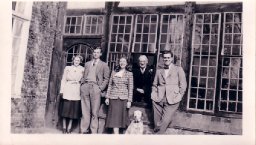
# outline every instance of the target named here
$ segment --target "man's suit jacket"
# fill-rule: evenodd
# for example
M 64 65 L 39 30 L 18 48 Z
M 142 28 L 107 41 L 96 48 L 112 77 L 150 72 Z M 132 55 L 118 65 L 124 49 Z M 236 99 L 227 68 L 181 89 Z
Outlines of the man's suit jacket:
M 165 70 L 163 69 L 157 69 L 152 88 L 151 99 L 156 102 L 160 102 L 164 97 L 166 95 L 167 100 L 169 104 L 173 104 L 177 103 L 181 101 L 187 87 L 187 84 L 185 74 L 181 66 L 172 65 L 172 67 L 169 72 L 166 78 L 165 77 Z
M 107 64 L 107 63 L 104 62 L 100 60 L 99 61 L 97 64 L 96 69 L 96 79 L 97 85 L 98 85 L 100 90 L 103 91 L 105 90 L 108 84 L 110 72 L 109 68 Z M 81 83 L 85 83 L 86 79 L 88 75 L 88 73 L 90 70 L 91 66 L 93 62 L 93 60 L 90 61 L 85 63 L 84 69 L 85 67 L 84 75 L 81 81 Z
M 138 88 L 143 89 L 144 91 L 145 98 L 146 97 L 150 97 L 152 85 L 152 76 L 153 72 L 154 71 L 150 72 L 151 68 L 148 66 L 147 66 L 143 74 L 141 72 L 140 68 L 138 68 L 133 70 L 134 82 L 134 92 L 135 96 L 140 93 L 135 90 Z
M 122 100 L 129 100 L 127 101 L 132 102 L 133 96 L 133 73 L 128 71 L 125 71 L 122 77 L 118 77 L 114 75 L 118 72 L 113 71 L 111 74 L 111 75 L 107 91 L 106 98 L 112 99 L 116 99 L 120 98 Z

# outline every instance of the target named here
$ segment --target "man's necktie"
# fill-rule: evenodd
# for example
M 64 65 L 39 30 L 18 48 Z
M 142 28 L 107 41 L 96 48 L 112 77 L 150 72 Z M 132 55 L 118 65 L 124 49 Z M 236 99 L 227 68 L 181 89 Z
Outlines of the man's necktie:
M 169 69 L 169 66 L 164 66 L 164 69 Z

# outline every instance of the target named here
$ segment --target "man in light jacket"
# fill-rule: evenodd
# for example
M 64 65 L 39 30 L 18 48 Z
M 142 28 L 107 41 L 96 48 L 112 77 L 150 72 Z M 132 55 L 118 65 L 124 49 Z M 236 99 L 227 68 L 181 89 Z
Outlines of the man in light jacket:
M 185 74 L 182 68 L 182 67 L 174 65 L 173 63 L 174 59 L 174 54 L 170 51 L 164 51 L 163 54 L 164 68 L 160 69 L 157 70 L 156 73 L 153 84 L 152 89 L 151 97 L 153 105 L 154 117 L 154 126 L 155 124 L 154 132 L 157 134 L 164 134 L 166 130 L 173 118 L 173 115 L 178 108 L 179 106 L 179 102 L 181 101 L 187 87 L 187 84 Z

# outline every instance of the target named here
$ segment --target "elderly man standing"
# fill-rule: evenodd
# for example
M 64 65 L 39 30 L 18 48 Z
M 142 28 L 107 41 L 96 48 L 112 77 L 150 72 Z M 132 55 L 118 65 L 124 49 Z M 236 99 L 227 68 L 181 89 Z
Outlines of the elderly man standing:
M 134 80 L 134 102 L 137 102 L 146 103 L 146 104 L 149 108 L 151 105 L 151 101 L 150 97 L 151 93 L 152 83 L 153 68 L 152 70 L 148 65 L 148 58 L 144 55 L 140 55 L 138 59 L 139 61 L 139 68 L 133 70 Z
M 80 129 L 81 133 L 85 134 L 89 133 L 89 127 L 91 132 L 92 133 L 94 134 L 98 132 L 99 123 L 98 122 L 98 117 L 101 99 L 101 95 L 104 90 L 106 89 L 109 79 L 110 72 L 109 69 L 108 65 L 104 62 L 100 60 L 101 54 L 102 56 L 102 51 L 100 47 L 98 47 L 93 50 L 93 59 L 85 64 L 84 69 L 85 67 L 84 75 L 81 81 L 81 100 L 82 112 L 82 116 L 80 124 Z
M 157 134 L 164 134 L 166 130 L 173 118 L 173 115 L 178 108 L 179 106 L 179 102 L 181 101 L 187 87 L 187 84 L 184 71 L 183 71 L 182 67 L 174 65 L 173 63 L 174 59 L 174 54 L 170 51 L 164 51 L 163 54 L 164 68 L 162 69 L 157 69 L 152 88 L 151 98 L 153 103 L 154 119 L 154 126 L 155 124 L 154 132 Z

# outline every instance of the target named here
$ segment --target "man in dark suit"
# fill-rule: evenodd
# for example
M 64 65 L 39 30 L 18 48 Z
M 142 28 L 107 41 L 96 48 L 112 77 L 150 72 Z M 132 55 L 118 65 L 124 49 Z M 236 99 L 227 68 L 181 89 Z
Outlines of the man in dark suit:
M 154 131 L 158 134 L 163 134 L 166 130 L 173 118 L 173 115 L 178 108 L 180 101 L 181 101 L 186 89 L 187 85 L 185 74 L 182 68 L 182 67 L 174 65 L 173 63 L 174 57 L 173 53 L 170 51 L 164 51 L 163 55 L 164 67 L 165 68 L 157 69 L 152 88 L 151 99 L 152 99 L 154 115 L 154 123 L 155 127 Z
M 93 133 L 98 133 L 99 123 L 98 119 L 100 105 L 101 101 L 101 96 L 103 92 L 106 88 L 109 80 L 109 75 L 110 73 L 108 65 L 104 62 L 100 60 L 100 56 L 102 55 L 102 51 L 100 47 L 98 47 L 93 50 L 93 59 L 85 64 L 84 69 L 85 67 L 84 75 L 81 81 L 81 96 L 82 116 L 80 125 L 80 129 L 81 133 L 89 133 L 89 128 L 92 134 Z
M 146 103 L 146 104 L 149 108 L 151 105 L 151 99 L 150 99 L 152 84 L 152 79 L 153 69 L 148 66 L 148 58 L 144 55 L 140 55 L 139 59 L 138 57 L 139 63 L 139 68 L 133 70 L 134 80 L 134 102 L 137 102 Z

